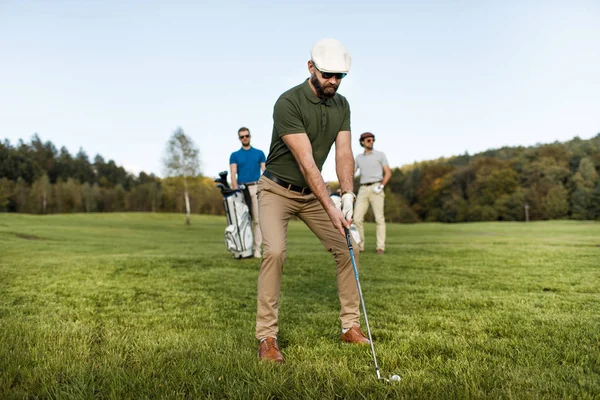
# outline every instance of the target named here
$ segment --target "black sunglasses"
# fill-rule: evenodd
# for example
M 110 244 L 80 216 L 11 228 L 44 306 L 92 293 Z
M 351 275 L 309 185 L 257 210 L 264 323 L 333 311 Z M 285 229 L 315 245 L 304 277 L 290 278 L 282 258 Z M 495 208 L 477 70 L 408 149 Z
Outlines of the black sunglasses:
M 246 135 L 239 136 L 239 139 L 249 138 L 251 136 L 249 135 L 250 134 Z
M 334 77 L 337 79 L 342 79 L 348 74 L 346 73 L 332 73 L 324 72 L 319 69 L 313 61 L 313 64 L 315 67 L 321 74 L 324 79 L 329 79 L 333 77 Z

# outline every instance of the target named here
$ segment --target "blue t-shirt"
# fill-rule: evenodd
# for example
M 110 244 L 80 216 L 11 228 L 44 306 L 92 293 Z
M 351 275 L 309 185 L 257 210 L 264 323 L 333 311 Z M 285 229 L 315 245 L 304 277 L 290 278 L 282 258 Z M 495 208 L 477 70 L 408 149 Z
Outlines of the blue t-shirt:
M 260 150 L 251 147 L 250 149 L 246 150 L 243 148 L 231 154 L 229 164 L 237 164 L 237 179 L 239 184 L 258 181 L 261 174 L 260 164 L 265 162 L 266 160 L 265 154 Z

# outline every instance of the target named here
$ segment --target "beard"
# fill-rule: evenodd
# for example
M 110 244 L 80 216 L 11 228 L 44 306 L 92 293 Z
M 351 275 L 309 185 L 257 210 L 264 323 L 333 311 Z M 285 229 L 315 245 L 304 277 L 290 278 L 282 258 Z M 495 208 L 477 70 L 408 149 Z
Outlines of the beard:
M 311 75 L 310 81 L 316 89 L 317 96 L 322 99 L 329 99 L 334 97 L 339 86 L 340 85 L 332 84 L 328 82 L 322 85 L 316 76 L 316 72 Z

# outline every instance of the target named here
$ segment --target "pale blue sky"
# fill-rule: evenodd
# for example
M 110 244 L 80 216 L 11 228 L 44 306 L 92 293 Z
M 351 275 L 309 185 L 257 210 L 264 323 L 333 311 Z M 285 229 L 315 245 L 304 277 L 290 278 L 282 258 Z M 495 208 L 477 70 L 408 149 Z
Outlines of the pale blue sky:
M 279 94 L 308 77 L 306 64 L 312 44 L 323 37 L 335 37 L 344 43 L 353 57 L 352 69 L 339 90 L 351 103 L 355 154 L 360 151 L 358 135 L 367 130 L 376 134 L 376 148 L 385 151 L 392 166 L 498 147 L 564 141 L 576 136 L 589 138 L 600 132 L 600 1 L 378 1 L 342 2 L 210 1 L 52 1 L 0 0 L 0 139 L 28 140 L 36 132 L 59 147 L 65 145 L 73 154 L 82 146 L 92 159 L 96 152 L 136 172 L 143 170 L 161 175 L 161 154 L 172 131 L 180 125 L 200 147 L 203 173 L 211 177 L 228 168 L 229 153 L 238 149 L 237 129 L 243 125 L 251 128 L 254 146 L 268 152 L 272 128 L 272 107 Z M 322 171 L 328 181 L 336 178 L 331 156 Z

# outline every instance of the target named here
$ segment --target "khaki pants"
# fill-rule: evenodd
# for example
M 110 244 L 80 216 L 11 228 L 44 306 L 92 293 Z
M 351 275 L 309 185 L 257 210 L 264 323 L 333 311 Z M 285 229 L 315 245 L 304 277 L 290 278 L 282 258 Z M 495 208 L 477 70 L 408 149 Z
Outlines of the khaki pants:
M 248 188 L 251 199 L 252 220 L 253 228 L 253 235 L 254 239 L 253 250 L 255 254 L 260 253 L 262 242 L 262 236 L 260 227 L 259 214 L 259 209 L 257 196 L 258 184 L 247 186 Z
M 278 306 L 283 268 L 286 257 L 287 231 L 288 224 L 292 216 L 298 216 L 321 241 L 327 251 L 332 253 L 337 265 L 337 280 L 338 294 L 341 306 L 340 317 L 342 328 L 349 328 L 359 323 L 359 307 L 360 299 L 346 239 L 334 227 L 322 206 L 313 194 L 305 195 L 287 189 L 262 176 L 258 185 L 258 199 L 260 211 L 260 223 L 263 234 L 264 251 L 258 279 L 257 313 L 256 322 L 256 338 L 276 337 L 278 332 Z M 358 268 L 358 251 L 355 255 Z
M 384 212 L 384 203 L 385 195 L 383 190 L 378 194 L 374 193 L 373 188 L 379 183 L 375 183 L 371 185 L 360 186 L 356 201 L 354 212 L 354 222 L 359 232 L 361 240 L 360 249 L 363 252 L 365 243 L 364 226 L 364 217 L 368 209 L 370 202 L 376 222 L 376 248 L 379 249 L 385 250 L 386 230 Z

